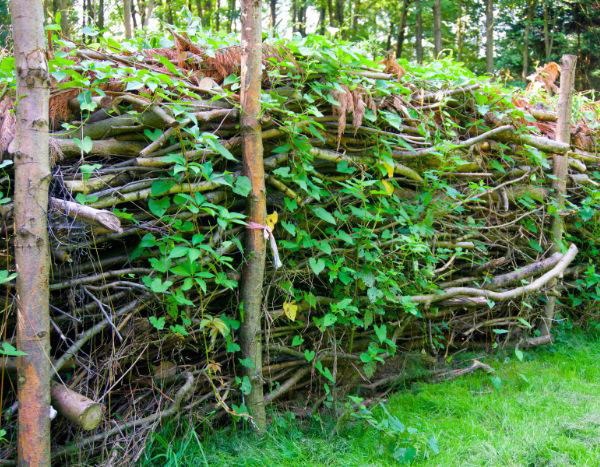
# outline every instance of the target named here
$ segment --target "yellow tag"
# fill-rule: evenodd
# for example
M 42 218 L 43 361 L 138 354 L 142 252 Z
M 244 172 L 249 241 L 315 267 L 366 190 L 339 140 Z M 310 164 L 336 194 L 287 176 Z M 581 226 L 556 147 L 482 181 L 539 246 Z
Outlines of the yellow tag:
M 386 162 L 383 162 L 384 167 L 387 171 L 388 178 L 392 178 L 394 174 L 394 166 Z
M 284 314 L 292 321 L 295 321 L 298 309 L 298 305 L 293 302 L 284 302 L 283 307 Z
M 274 230 L 274 228 L 278 221 L 278 215 L 277 211 L 274 211 L 274 212 L 266 217 L 266 225 L 272 230 Z
M 385 180 L 381 180 L 381 182 L 387 195 L 390 196 L 394 193 L 394 188 L 392 184 L 389 181 Z

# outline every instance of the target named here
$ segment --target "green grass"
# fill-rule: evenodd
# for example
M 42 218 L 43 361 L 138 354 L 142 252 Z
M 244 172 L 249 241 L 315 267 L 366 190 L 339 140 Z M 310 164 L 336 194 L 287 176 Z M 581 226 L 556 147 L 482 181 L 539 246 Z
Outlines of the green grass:
M 524 361 L 520 362 L 513 356 L 489 361 L 502 381 L 500 388 L 496 389 L 487 374 L 473 374 L 440 384 L 420 384 L 392 396 L 387 403 L 388 411 L 407 426 L 417 428 L 424 439 L 434 435 L 440 448 L 437 455 L 424 448 L 428 443 L 418 441 L 418 457 L 410 465 L 461 466 L 600 466 L 600 340 L 578 336 L 570 338 L 545 349 L 525 353 Z M 259 439 L 247 430 L 231 428 L 205 434 L 184 426 L 168 426 L 150 440 L 140 465 L 199 466 L 205 465 L 242 466 L 382 466 L 395 464 L 385 437 L 362 420 L 346 422 L 338 434 L 331 436 L 335 421 L 313 417 L 309 422 L 295 420 L 289 415 L 275 416 L 267 435 Z M 382 410 L 373 410 L 381 418 Z

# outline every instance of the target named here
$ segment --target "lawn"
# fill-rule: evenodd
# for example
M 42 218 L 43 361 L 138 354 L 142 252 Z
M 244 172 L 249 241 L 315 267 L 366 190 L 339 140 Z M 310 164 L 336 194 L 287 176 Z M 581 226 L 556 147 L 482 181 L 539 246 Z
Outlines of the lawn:
M 417 456 L 409 465 L 462 466 L 531 466 L 600 465 L 600 339 L 578 336 L 564 339 L 549 347 L 524 353 L 522 362 L 513 354 L 485 361 L 497 370 L 495 384 L 490 375 L 483 373 L 473 374 L 439 384 L 417 384 L 390 397 L 386 404 L 388 416 L 379 408 L 372 409 L 376 420 L 396 417 L 404 425 L 419 430 L 406 441 L 417 448 Z M 339 430 L 334 434 L 335 421 L 325 416 L 300 421 L 289 414 L 274 415 L 270 430 L 261 439 L 239 426 L 208 433 L 205 428 L 192 429 L 189 425 L 167 426 L 150 440 L 140 465 L 199 466 L 205 465 L 240 466 L 374 466 L 395 465 L 394 455 L 396 440 L 379 432 L 362 419 L 351 418 L 338 425 Z M 438 449 L 432 448 L 429 441 L 433 436 Z

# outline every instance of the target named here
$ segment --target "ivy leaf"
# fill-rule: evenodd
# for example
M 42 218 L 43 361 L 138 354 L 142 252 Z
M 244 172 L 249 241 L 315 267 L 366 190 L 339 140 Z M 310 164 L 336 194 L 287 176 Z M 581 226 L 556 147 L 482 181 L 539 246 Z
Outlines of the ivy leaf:
M 332 214 L 327 211 L 323 208 L 322 207 L 318 207 L 312 209 L 315 215 L 326 222 L 330 223 L 331 224 L 336 225 L 336 221 Z
M 283 307 L 284 314 L 292 321 L 295 321 L 298 309 L 298 305 L 293 302 L 284 302 Z
M 317 259 L 311 257 L 309 260 L 309 265 L 312 270 L 317 277 L 324 269 L 325 267 L 325 261 L 322 259 L 315 260 Z
M 83 153 L 87 154 L 92 151 L 93 145 L 93 140 L 88 136 L 86 136 L 81 140 L 77 138 L 73 138 L 73 141 L 80 150 L 84 152 Z
M 310 362 L 314 359 L 315 355 L 315 351 L 313 351 L 305 350 L 304 353 L 305 359 L 309 362 Z
M 154 316 L 152 316 L 148 318 L 152 326 L 156 329 L 160 331 L 164 329 L 165 325 L 166 322 L 165 317 L 160 317 L 158 318 Z
M 297 346 L 301 345 L 304 341 L 304 340 L 301 336 L 297 335 L 295 335 L 292 342 L 292 346 L 296 347 Z
M 152 198 L 148 201 L 148 206 L 151 213 L 158 217 L 162 217 L 170 206 L 170 201 L 168 197 L 160 199 L 156 199 Z

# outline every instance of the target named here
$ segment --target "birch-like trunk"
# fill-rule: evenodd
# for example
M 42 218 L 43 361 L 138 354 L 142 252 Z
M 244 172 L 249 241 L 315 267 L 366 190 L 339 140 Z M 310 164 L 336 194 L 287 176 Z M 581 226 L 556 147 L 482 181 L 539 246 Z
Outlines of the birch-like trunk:
M 243 142 L 242 148 L 244 172 L 251 182 L 251 191 L 248 198 L 247 211 L 247 221 L 265 225 L 266 221 L 266 193 L 263 160 L 263 148 L 259 118 L 262 69 L 261 0 L 242 0 L 242 23 L 241 44 L 242 48 L 241 67 L 241 127 Z M 262 432 L 266 427 L 266 419 L 263 392 L 261 327 L 262 309 L 262 292 L 265 263 L 265 238 L 262 230 L 248 229 L 246 236 L 246 262 L 243 273 L 241 288 L 241 295 L 244 313 L 241 329 L 241 345 L 244 358 L 249 359 L 253 365 L 244 369 L 251 382 L 251 391 L 247 398 L 247 405 L 257 430 Z
M 561 63 L 561 68 L 559 97 L 557 113 L 558 117 L 555 138 L 558 142 L 570 144 L 572 104 L 577 56 L 573 55 L 563 55 Z M 562 215 L 565 207 L 568 172 L 568 153 L 562 154 L 556 153 L 554 157 L 554 174 L 553 187 L 555 199 L 555 212 L 551 228 L 552 252 L 559 252 L 565 249 L 563 242 L 564 230 L 564 219 Z M 542 336 L 549 336 L 555 312 L 557 298 L 556 292 L 548 296 L 544 312 L 544 318 L 541 324 L 540 329 Z M 553 280 L 549 286 L 555 288 L 557 280 Z
M 49 78 L 42 2 L 34 0 L 11 0 L 15 61 L 17 76 L 16 134 L 10 149 L 13 154 L 15 170 L 14 211 L 15 234 L 14 243 L 16 268 L 18 275 L 16 280 L 17 322 L 17 347 L 27 355 L 18 358 L 18 398 L 19 402 L 18 463 L 24 466 L 50 466 L 50 387 L 51 367 L 49 357 L 50 345 L 49 332 L 49 251 L 47 223 L 48 191 L 50 178 L 48 120 Z

